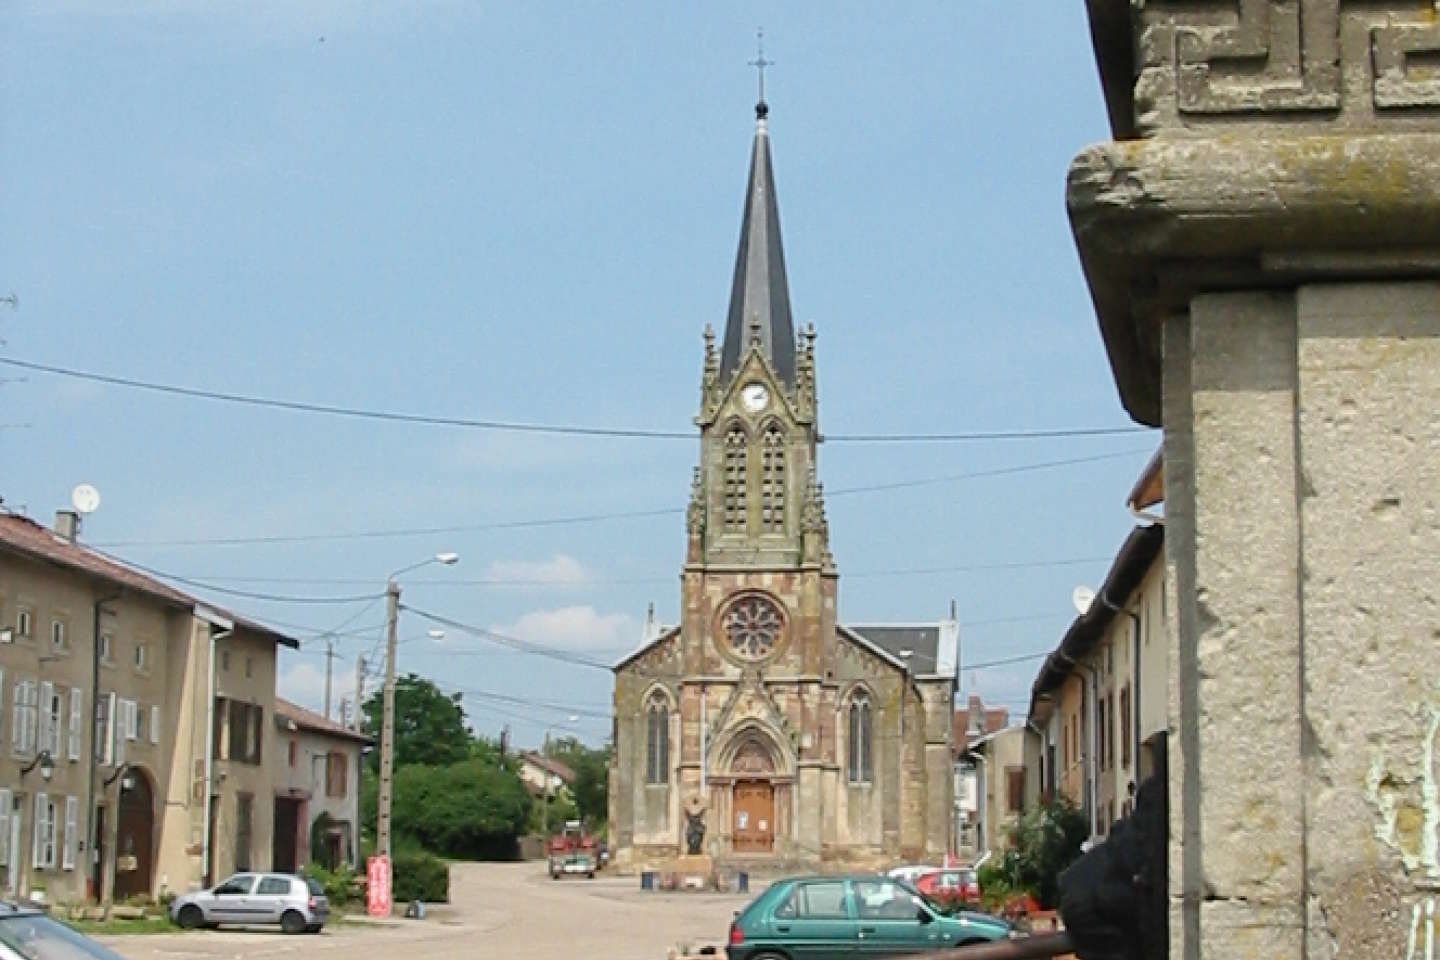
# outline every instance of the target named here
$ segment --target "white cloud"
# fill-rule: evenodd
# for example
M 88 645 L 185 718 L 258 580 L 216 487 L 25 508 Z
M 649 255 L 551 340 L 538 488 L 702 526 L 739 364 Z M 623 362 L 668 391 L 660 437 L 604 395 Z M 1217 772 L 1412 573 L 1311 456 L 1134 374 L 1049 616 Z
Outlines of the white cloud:
M 601 614 L 593 607 L 586 605 L 534 611 L 525 614 L 512 624 L 497 628 L 500 632 L 534 643 L 576 651 L 629 649 L 637 644 L 640 633 L 639 623 L 633 618 L 623 613 Z
M 323 670 L 310 662 L 300 661 L 280 673 L 277 683 L 277 691 L 281 697 L 301 705 L 317 710 L 321 709 L 324 699 L 325 679 Z
M 537 561 L 516 560 L 491 562 L 485 569 L 485 578 L 505 582 L 543 584 L 578 584 L 587 582 L 592 579 L 592 573 L 579 561 L 568 554 L 557 554 L 547 560 Z

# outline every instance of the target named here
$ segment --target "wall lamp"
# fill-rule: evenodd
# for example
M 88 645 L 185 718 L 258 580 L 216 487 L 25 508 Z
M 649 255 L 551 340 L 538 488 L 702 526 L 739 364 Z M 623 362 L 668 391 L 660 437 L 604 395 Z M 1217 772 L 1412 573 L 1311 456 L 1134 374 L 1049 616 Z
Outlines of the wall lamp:
M 42 779 L 48 782 L 54 773 L 55 761 L 48 750 L 42 750 L 31 762 L 19 771 L 22 778 L 38 766 Z

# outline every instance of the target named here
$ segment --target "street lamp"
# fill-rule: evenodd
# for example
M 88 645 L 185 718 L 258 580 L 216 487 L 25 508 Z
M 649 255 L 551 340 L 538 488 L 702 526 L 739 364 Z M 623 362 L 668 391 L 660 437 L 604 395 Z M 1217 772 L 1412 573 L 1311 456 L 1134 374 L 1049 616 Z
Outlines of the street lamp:
M 392 572 L 387 579 L 386 661 L 383 694 L 383 711 L 378 799 L 376 853 L 389 859 L 391 852 L 391 812 L 393 797 L 394 733 L 394 711 L 397 633 L 401 589 L 397 579 L 402 574 L 435 563 L 449 566 L 458 562 L 459 554 L 452 552 L 440 552 L 428 558 Z
M 55 769 L 55 762 L 49 750 L 42 750 L 31 762 L 19 771 L 22 778 L 38 766 L 41 777 L 46 782 L 50 781 Z

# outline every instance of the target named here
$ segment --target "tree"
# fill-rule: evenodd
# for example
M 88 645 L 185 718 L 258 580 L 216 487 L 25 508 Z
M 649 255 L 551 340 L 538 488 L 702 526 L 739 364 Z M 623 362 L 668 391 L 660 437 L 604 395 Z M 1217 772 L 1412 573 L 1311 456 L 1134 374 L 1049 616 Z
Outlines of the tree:
M 446 765 L 464 760 L 470 756 L 472 747 L 460 694 L 445 694 L 432 682 L 412 673 L 396 680 L 395 699 L 395 737 L 394 765 L 396 769 L 413 764 Z M 370 696 L 364 703 L 365 732 L 379 742 L 383 717 L 383 690 Z M 370 752 L 368 760 L 372 769 L 378 769 L 379 753 L 377 749 Z
M 551 742 L 549 756 L 566 764 L 575 772 L 576 778 L 570 789 L 578 815 L 593 827 L 605 823 L 608 812 L 608 778 L 611 749 L 608 744 L 600 749 L 589 748 L 573 737 L 564 737 Z
M 517 839 L 526 829 L 531 799 L 517 775 L 483 760 L 466 760 L 445 766 L 407 765 L 397 770 L 395 781 L 394 820 L 396 834 L 402 844 L 407 841 L 443 856 L 470 859 L 512 859 L 518 854 Z
M 1061 873 L 1080 856 L 1082 844 L 1089 834 L 1085 815 L 1067 798 L 1062 796 L 1052 801 L 1042 803 L 1027 812 L 1010 831 L 1010 846 L 998 857 L 981 869 L 980 884 L 983 891 L 1003 895 L 1012 892 L 1033 894 L 1043 908 L 1054 908 L 1059 898 L 1058 880 Z

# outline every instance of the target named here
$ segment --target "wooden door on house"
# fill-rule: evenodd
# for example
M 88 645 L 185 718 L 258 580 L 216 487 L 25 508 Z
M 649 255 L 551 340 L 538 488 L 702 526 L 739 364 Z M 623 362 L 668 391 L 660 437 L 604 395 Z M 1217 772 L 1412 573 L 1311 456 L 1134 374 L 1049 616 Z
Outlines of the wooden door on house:
M 772 785 L 767 781 L 743 781 L 735 783 L 733 803 L 734 816 L 733 848 L 736 853 L 764 853 L 772 850 L 774 841 L 774 794 Z

